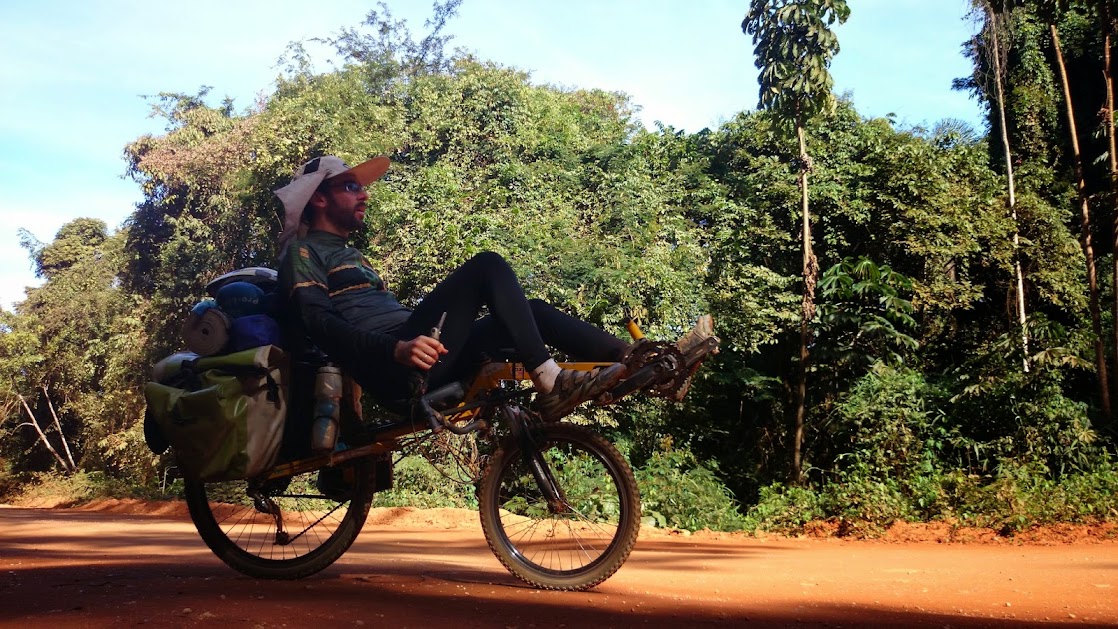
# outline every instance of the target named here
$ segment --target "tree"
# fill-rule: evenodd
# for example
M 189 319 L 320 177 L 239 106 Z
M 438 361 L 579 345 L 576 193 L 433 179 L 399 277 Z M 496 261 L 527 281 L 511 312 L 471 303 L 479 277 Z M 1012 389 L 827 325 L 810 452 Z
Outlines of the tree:
M 44 357 L 38 352 L 36 335 L 24 331 L 21 318 L 13 313 L 0 311 L 0 382 L 0 423 L 13 418 L 11 433 L 14 438 L 26 427 L 33 429 L 35 442 L 41 443 L 63 470 L 68 474 L 73 473 L 76 467 L 67 437 L 61 428 L 53 404 L 49 404 L 49 395 L 44 385 L 40 389 L 49 406 L 52 421 L 46 430 L 40 422 L 38 415 L 22 391 L 36 388 L 28 376 L 38 371 Z M 57 448 L 46 431 L 54 426 L 54 440 L 61 443 Z
M 1104 416 L 1110 421 L 1112 416 L 1110 400 L 1108 371 L 1101 324 L 1099 291 L 1092 233 L 1089 197 L 1080 146 L 1071 88 L 1057 24 L 1061 14 L 1067 10 L 1067 0 L 1040 0 L 1038 9 L 1041 16 L 1048 24 L 1057 74 L 1061 84 L 1074 172 L 1076 191 L 1080 209 L 1081 243 L 1085 258 L 1089 295 L 1089 303 L 1100 405 Z
M 744 33 L 753 37 L 756 68 L 760 69 L 760 108 L 771 111 L 794 127 L 799 149 L 797 163 L 801 200 L 802 273 L 804 284 L 800 329 L 799 375 L 796 388 L 789 476 L 792 482 L 800 483 L 809 350 L 811 339 L 810 323 L 815 316 L 815 290 L 819 269 L 812 245 L 812 230 L 809 206 L 808 177 L 811 170 L 811 158 L 807 150 L 805 135 L 805 120 L 833 107 L 832 80 L 828 70 L 831 59 L 839 50 L 838 39 L 829 27 L 836 23 L 841 24 L 850 16 L 846 0 L 753 0 L 741 26 Z
M 333 46 L 346 65 L 360 67 L 365 73 L 370 89 L 379 94 L 388 94 L 392 84 L 400 80 L 410 80 L 419 76 L 450 72 L 454 59 L 447 49 L 452 36 L 442 34 L 447 22 L 456 15 L 462 0 L 434 0 L 432 7 L 432 16 L 424 22 L 428 32 L 421 40 L 415 41 L 405 20 L 395 20 L 388 6 L 382 1 L 377 3 L 378 8 L 369 11 L 362 25 L 366 31 L 346 27 L 333 37 L 316 40 Z
M 916 327 L 912 303 L 901 294 L 911 291 L 911 280 L 886 265 L 878 265 L 867 258 L 863 257 L 855 261 L 848 258 L 826 270 L 820 282 L 821 300 L 819 311 L 820 344 L 829 356 L 832 368 L 851 372 L 859 378 L 868 367 L 878 362 L 897 364 L 903 362 L 904 355 L 916 349 L 919 343 L 905 332 Z
M 1023 273 L 1020 250 L 1020 232 L 1018 225 L 1016 190 L 1013 155 L 1006 121 L 1007 113 L 1005 93 L 1004 45 L 1005 15 L 1009 9 L 995 0 L 974 0 L 974 7 L 982 13 L 984 22 L 982 35 L 986 45 L 985 49 L 992 67 L 992 75 L 989 80 L 993 82 L 998 134 L 1002 145 L 1007 191 L 1007 207 L 1014 224 L 1012 239 L 1014 251 L 1015 305 L 1023 352 L 1022 367 L 1025 372 L 1029 372 L 1029 342 L 1027 330 Z
M 78 218 L 61 227 L 51 244 L 42 244 L 24 229 L 19 230 L 22 246 L 30 253 L 37 278 L 47 279 L 74 266 L 84 257 L 94 252 L 107 238 L 107 227 L 103 220 L 88 218 Z
M 1100 14 L 1103 37 L 1102 47 L 1105 100 L 1101 113 L 1107 144 L 1107 156 L 1110 203 L 1113 214 L 1112 240 L 1113 246 L 1113 276 L 1116 288 L 1113 295 L 1112 310 L 1114 323 L 1112 332 L 1115 352 L 1118 356 L 1118 137 L 1118 124 L 1115 120 L 1114 87 L 1112 60 L 1112 37 L 1118 30 L 1118 9 L 1114 0 L 1095 0 L 1094 4 Z
M 14 405 L 16 412 L 2 417 L 20 428 L 14 446 L 22 442 L 41 443 L 64 470 L 89 469 L 150 473 L 150 456 L 145 461 L 143 451 L 129 447 L 139 443 L 142 400 L 140 385 L 148 372 L 144 352 L 147 338 L 140 321 L 144 302 L 123 290 L 118 279 L 123 261 L 124 233 L 109 234 L 100 220 L 79 218 L 61 227 L 52 242 L 32 249 L 32 257 L 42 268 L 50 270 L 43 285 L 29 290 L 27 298 L 16 306 L 16 313 L 0 324 L 0 410 Z M 20 452 L 14 457 L 21 469 L 42 468 L 42 460 Z

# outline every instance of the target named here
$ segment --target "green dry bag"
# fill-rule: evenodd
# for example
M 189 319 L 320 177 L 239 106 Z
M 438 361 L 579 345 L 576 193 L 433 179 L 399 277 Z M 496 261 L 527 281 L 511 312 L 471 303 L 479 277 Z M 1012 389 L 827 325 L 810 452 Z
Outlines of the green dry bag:
M 274 463 L 281 444 L 286 413 L 286 354 L 276 346 L 267 345 L 225 355 L 182 360 L 163 373 L 159 382 L 148 382 L 145 387 L 147 406 L 145 429 L 150 443 L 170 444 L 183 476 L 209 481 L 251 478 L 268 470 Z

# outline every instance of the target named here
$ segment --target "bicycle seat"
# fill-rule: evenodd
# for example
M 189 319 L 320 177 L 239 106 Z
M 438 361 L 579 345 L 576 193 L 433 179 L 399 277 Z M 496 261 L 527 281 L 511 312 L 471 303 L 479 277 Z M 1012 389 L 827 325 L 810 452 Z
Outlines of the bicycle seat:
M 520 359 L 516 349 L 513 347 L 504 347 L 493 351 L 489 358 L 495 362 L 501 362 L 516 361 Z
M 464 383 L 455 381 L 444 385 L 419 397 L 411 397 L 388 400 L 377 399 L 377 405 L 389 413 L 414 420 L 427 423 L 432 430 L 439 431 L 444 427 L 439 412 L 450 408 L 460 403 L 465 397 L 467 389 Z

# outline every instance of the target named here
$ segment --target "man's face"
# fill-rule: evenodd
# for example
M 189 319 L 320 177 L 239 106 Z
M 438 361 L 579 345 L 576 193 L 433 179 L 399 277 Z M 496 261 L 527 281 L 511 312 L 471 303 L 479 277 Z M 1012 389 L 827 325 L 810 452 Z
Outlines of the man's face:
M 346 235 L 362 226 L 365 212 L 368 195 L 352 175 L 341 175 L 326 182 L 324 193 L 326 204 L 322 211 L 322 219 L 329 227 L 333 227 L 336 232 Z

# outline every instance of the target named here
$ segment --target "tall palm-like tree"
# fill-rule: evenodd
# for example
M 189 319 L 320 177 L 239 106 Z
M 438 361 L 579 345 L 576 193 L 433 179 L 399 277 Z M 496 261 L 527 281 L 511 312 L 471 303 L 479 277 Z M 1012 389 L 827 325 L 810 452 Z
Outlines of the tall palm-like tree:
M 760 108 L 772 111 L 795 131 L 799 150 L 798 163 L 801 204 L 804 290 L 802 303 L 799 366 L 794 415 L 791 427 L 792 439 L 790 458 L 789 481 L 799 483 L 801 476 L 807 377 L 812 320 L 815 316 L 815 290 L 819 269 L 813 249 L 808 181 L 812 166 L 805 135 L 805 123 L 810 117 L 833 108 L 832 79 L 828 69 L 832 58 L 839 50 L 839 43 L 830 26 L 844 22 L 850 16 L 846 0 L 753 0 L 742 24 L 742 31 L 753 38 L 756 67 L 760 70 Z
M 1014 255 L 1015 301 L 1017 320 L 1020 331 L 1023 354 L 1022 365 L 1024 371 L 1029 372 L 1029 345 L 1024 288 L 1024 277 L 1020 253 L 1021 247 L 1016 204 L 1015 182 L 1012 153 L 1006 119 L 1004 62 L 1005 45 L 1004 40 L 1005 18 L 1009 8 L 1005 2 L 997 0 L 973 0 L 973 8 L 982 15 L 983 23 L 982 37 L 992 75 L 989 81 L 993 86 L 999 137 L 1002 143 L 1007 185 L 1007 205 L 1014 227 L 1012 239 Z
M 1116 139 L 1116 126 L 1114 106 L 1114 87 L 1111 48 L 1112 44 L 1112 37 L 1118 28 L 1118 3 L 1114 0 L 1095 0 L 1094 4 L 1101 18 L 1103 31 L 1103 71 L 1105 86 L 1105 103 L 1103 111 L 1104 126 L 1108 144 L 1108 159 L 1111 203 L 1118 207 L 1118 139 Z M 1115 248 L 1112 257 L 1115 286 L 1118 286 L 1118 212 L 1115 211 L 1112 231 Z M 1112 312 L 1114 317 L 1113 338 L 1115 355 L 1118 356 L 1118 291 L 1116 289 L 1112 304 Z

